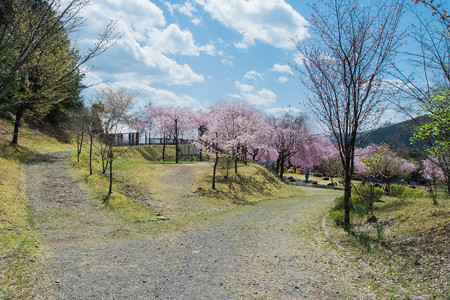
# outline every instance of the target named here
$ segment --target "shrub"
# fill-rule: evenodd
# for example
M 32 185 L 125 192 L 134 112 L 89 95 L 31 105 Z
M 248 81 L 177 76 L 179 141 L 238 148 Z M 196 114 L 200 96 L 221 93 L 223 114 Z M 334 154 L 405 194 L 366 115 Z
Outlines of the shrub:
M 334 222 L 336 226 L 344 226 L 344 223 L 345 213 L 343 209 L 339 210 L 334 210 L 330 211 L 330 216 L 331 218 Z
M 390 195 L 394 197 L 401 197 L 405 191 L 405 186 L 397 184 L 394 184 L 390 186 Z
M 344 196 L 343 196 L 336 198 L 334 201 L 335 205 L 333 209 L 334 210 L 344 210 Z M 350 198 L 350 210 L 353 210 L 354 206 L 354 199 Z
M 373 195 L 371 192 L 371 188 L 368 186 L 358 186 L 355 191 L 355 188 L 352 188 L 352 195 L 360 197 L 365 201 L 368 201 L 373 200 L 373 202 L 379 201 L 384 194 L 384 193 L 383 189 L 379 188 L 374 188 L 373 191 Z M 373 199 L 370 198 L 373 197 Z
M 429 192 L 428 192 L 424 190 L 415 190 L 407 188 L 405 188 L 404 192 L 398 197 L 403 198 L 429 198 L 430 196 Z

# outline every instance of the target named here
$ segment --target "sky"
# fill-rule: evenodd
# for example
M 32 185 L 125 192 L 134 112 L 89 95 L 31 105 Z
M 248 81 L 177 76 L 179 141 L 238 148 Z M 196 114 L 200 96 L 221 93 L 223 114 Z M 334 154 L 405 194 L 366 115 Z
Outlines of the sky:
M 84 83 L 92 86 L 84 91 L 84 97 L 88 100 L 95 99 L 96 91 L 107 85 L 126 88 L 137 95 L 137 110 L 150 103 L 157 106 L 163 105 L 188 106 L 195 108 L 206 108 L 219 100 L 241 99 L 251 103 L 264 112 L 276 114 L 288 109 L 295 113 L 306 112 L 305 101 L 307 94 L 291 64 L 301 63 L 298 52 L 290 39 L 295 38 L 301 40 L 309 37 L 308 21 L 311 11 L 305 1 L 285 0 L 199 0 L 182 1 L 145 0 L 94 0 L 81 14 L 87 19 L 84 27 L 77 34 L 76 41 L 82 47 L 92 45 L 111 19 L 117 20 L 117 31 L 123 34 L 115 46 L 90 62 Z M 400 120 L 393 110 L 388 110 L 383 119 Z

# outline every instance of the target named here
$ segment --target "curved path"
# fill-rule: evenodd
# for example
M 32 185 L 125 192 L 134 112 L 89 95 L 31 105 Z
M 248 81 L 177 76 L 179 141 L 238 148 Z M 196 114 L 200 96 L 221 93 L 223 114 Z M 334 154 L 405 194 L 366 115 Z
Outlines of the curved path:
M 239 206 L 229 210 L 205 215 L 192 229 L 180 228 L 151 236 L 134 234 L 133 227 L 142 225 L 124 223 L 117 219 L 102 206 L 89 199 L 88 195 L 73 178 L 64 159 L 67 153 L 58 152 L 38 155 L 29 165 L 27 189 L 36 225 L 42 236 L 48 250 L 46 265 L 48 271 L 49 293 L 42 297 L 53 299 L 299 299 L 374 298 L 369 290 L 363 290 L 355 283 L 363 274 L 330 247 L 321 230 L 321 219 L 330 203 L 337 195 L 335 191 L 316 189 L 307 190 L 308 196 L 265 201 L 250 206 Z

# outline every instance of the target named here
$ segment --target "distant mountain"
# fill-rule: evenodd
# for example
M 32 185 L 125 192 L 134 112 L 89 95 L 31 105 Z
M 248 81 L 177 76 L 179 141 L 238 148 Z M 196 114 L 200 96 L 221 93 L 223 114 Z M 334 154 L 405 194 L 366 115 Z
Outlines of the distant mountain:
M 420 116 L 420 117 L 399 123 L 389 125 L 381 127 L 373 131 L 362 134 L 361 138 L 362 142 L 359 147 L 365 147 L 370 144 L 380 144 L 385 143 L 395 148 L 424 148 L 425 144 L 422 142 L 411 145 L 411 140 L 417 127 L 423 125 L 431 119 L 427 116 Z

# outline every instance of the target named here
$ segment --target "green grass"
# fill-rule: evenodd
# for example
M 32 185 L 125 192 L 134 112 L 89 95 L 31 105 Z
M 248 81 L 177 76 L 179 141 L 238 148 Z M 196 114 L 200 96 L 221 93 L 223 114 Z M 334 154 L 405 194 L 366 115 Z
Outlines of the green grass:
M 103 203 L 107 195 L 109 186 L 109 178 L 107 174 L 101 174 L 101 163 L 100 158 L 96 155 L 93 161 L 93 167 L 94 171 L 93 175 L 89 176 L 88 151 L 81 152 L 80 161 L 78 164 L 77 161 L 76 153 L 71 154 L 71 163 L 73 164 L 77 177 L 84 182 L 92 198 Z M 149 219 L 155 217 L 144 205 L 125 196 L 121 193 L 117 184 L 113 184 L 113 192 L 107 200 L 107 206 L 113 214 L 127 222 L 130 222 L 136 219 Z
M 299 194 L 299 189 L 285 184 L 281 182 L 269 172 L 257 164 L 239 164 L 238 174 L 234 174 L 234 169 L 229 168 L 227 179 L 225 176 L 227 172 L 224 163 L 219 164 L 216 177 L 216 190 L 211 189 L 213 162 L 181 161 L 178 165 L 171 161 L 157 161 L 148 159 L 158 159 L 161 146 L 151 146 L 129 147 L 127 151 L 114 162 L 114 181 L 113 194 L 109 201 L 112 210 L 127 220 L 145 218 L 149 215 L 161 214 L 170 216 L 191 215 L 206 211 L 225 208 L 237 204 L 245 204 L 259 200 Z M 72 155 L 72 160 L 79 177 L 85 181 L 93 196 L 100 201 L 106 196 L 108 179 L 98 171 L 101 167 L 101 160 L 96 150 L 94 154 L 94 175 L 88 177 L 88 151 L 83 151 L 79 163 L 76 163 L 76 156 Z M 166 146 L 166 150 L 169 156 L 174 152 L 174 146 Z
M 429 298 L 436 296 L 444 299 L 450 297 L 450 292 L 448 288 L 449 275 L 446 270 L 444 261 L 448 260 L 450 253 L 450 241 L 448 237 L 450 233 L 450 204 L 448 200 L 441 200 L 438 205 L 433 205 L 430 198 L 399 198 L 386 196 L 382 198 L 383 202 L 376 202 L 374 215 L 379 219 L 377 223 L 369 224 L 364 217 L 354 216 L 351 235 L 346 234 L 341 228 L 331 227 L 330 232 L 332 237 L 347 250 L 347 254 L 370 265 L 375 272 L 391 280 L 395 286 L 388 287 L 378 286 L 380 298 L 388 295 L 405 297 L 406 294 L 425 296 Z
M 19 130 L 18 145 L 32 151 L 56 151 L 76 149 L 76 141 L 74 136 L 67 135 L 64 139 L 58 139 L 58 134 L 54 132 L 53 136 L 46 134 L 39 130 L 31 127 L 26 123 L 24 121 Z M 13 129 L 13 122 L 9 120 L 0 119 L 0 131 L 11 133 L 12 134 L 0 134 L 0 146 L 6 146 L 11 142 Z M 50 125 L 43 125 L 49 131 L 53 131 Z
M 24 176 L 21 162 L 28 157 L 29 153 L 25 148 L 21 147 L 3 146 L 0 150 L 0 190 L 0 257 L 4 258 L 0 263 L 0 299 L 4 297 L 13 299 L 32 298 L 34 292 L 39 285 L 39 278 L 37 278 L 39 271 L 39 263 L 42 258 L 42 254 L 39 248 L 34 246 L 40 244 L 33 230 L 33 224 L 32 219 L 29 213 L 24 186 Z

